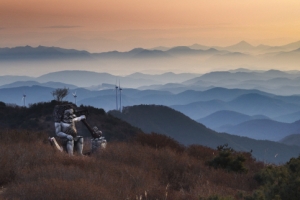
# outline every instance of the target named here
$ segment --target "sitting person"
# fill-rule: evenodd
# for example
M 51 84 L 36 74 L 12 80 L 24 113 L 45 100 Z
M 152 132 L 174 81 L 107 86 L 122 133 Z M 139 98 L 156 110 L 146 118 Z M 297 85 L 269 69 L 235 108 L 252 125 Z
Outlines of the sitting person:
M 74 148 L 80 156 L 81 154 L 82 156 L 83 146 L 83 137 L 81 136 L 77 136 L 77 132 L 75 124 L 75 122 L 80 121 L 86 118 L 84 114 L 78 117 L 74 114 L 74 110 L 72 105 L 66 104 L 68 105 L 59 105 L 55 106 L 53 116 L 54 116 L 55 124 L 54 122 L 56 135 L 61 139 L 63 147 L 68 153 L 69 155 L 73 155 Z

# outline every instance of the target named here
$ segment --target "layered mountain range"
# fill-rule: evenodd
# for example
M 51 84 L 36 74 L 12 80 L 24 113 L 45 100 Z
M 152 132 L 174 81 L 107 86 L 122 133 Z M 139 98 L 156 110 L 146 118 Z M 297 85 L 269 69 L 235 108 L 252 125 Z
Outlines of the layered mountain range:
M 215 148 L 221 144 L 226 144 L 238 151 L 251 152 L 255 158 L 261 161 L 265 161 L 279 164 L 283 162 L 291 156 L 298 156 L 300 150 L 300 146 L 290 146 L 280 143 L 263 140 L 257 140 L 246 137 L 237 136 L 225 133 L 218 133 L 187 117 L 181 113 L 165 106 L 147 105 L 126 107 L 122 113 L 115 111 L 108 112 L 111 114 L 129 123 L 134 126 L 141 128 L 144 132 L 149 133 L 153 132 L 160 133 L 167 135 L 186 145 L 199 144 L 213 148 Z
M 267 79 L 282 79 L 291 78 L 298 79 L 298 72 L 286 72 L 273 70 L 267 71 L 246 71 L 242 69 L 229 72 L 212 72 L 204 75 L 194 74 L 182 74 L 168 73 L 155 75 L 136 73 L 126 76 L 121 77 L 105 73 L 99 73 L 84 71 L 62 71 L 43 75 L 39 77 L 11 76 L 2 76 L 0 79 L 2 86 L 0 86 L 0 101 L 11 104 L 23 105 L 23 95 L 26 94 L 26 104 L 28 105 L 42 101 L 50 101 L 54 98 L 50 93 L 56 88 L 69 88 L 70 92 L 65 100 L 73 102 L 75 100 L 72 94 L 77 93 L 77 104 L 89 105 L 94 107 L 103 108 L 107 111 L 116 109 L 116 103 L 120 105 L 120 94 L 115 88 L 120 83 L 123 90 L 121 100 L 122 107 L 144 104 L 151 104 L 168 106 L 176 110 L 216 131 L 257 139 L 279 141 L 290 135 L 300 133 L 300 126 L 297 122 L 300 118 L 300 96 L 296 95 L 290 95 L 286 96 L 265 92 L 255 89 L 233 89 L 221 87 L 205 87 L 192 90 L 191 85 L 200 80 L 205 81 L 210 80 L 211 82 L 224 79 L 225 81 L 229 77 L 237 77 L 234 79 L 244 80 L 259 79 L 263 82 Z M 123 87 L 123 84 L 135 84 L 133 83 L 145 84 L 157 81 L 171 82 L 164 85 L 181 87 L 182 92 L 175 92 L 171 89 L 142 89 L 150 86 L 141 86 L 138 88 Z M 84 87 L 76 85 L 79 79 L 84 80 Z
M 285 45 L 279 46 L 270 46 L 264 45 L 254 46 L 242 40 L 240 43 L 226 47 L 210 46 L 205 46 L 197 44 L 189 46 L 161 47 L 149 49 L 137 48 L 125 52 L 115 51 L 96 53 L 91 53 L 86 51 L 53 47 L 38 46 L 38 47 L 25 46 L 12 48 L 0 48 L 0 62 L 2 66 L 13 70 L 22 68 L 31 69 L 33 74 L 40 74 L 44 71 L 52 72 L 62 70 L 69 70 L 73 69 L 78 70 L 83 69 L 91 71 L 108 72 L 116 74 L 130 74 L 136 72 L 145 72 L 150 70 L 157 73 L 172 71 L 175 72 L 192 72 L 199 71 L 203 73 L 215 69 L 220 69 L 227 70 L 235 68 L 267 69 L 296 69 L 300 60 L 300 41 Z
M 0 101 L 13 106 L 29 106 L 34 103 L 51 101 L 53 97 L 51 93 L 57 88 L 69 88 L 69 95 L 65 97 L 66 101 L 75 102 L 74 95 L 76 93 L 76 103 L 105 109 L 107 111 L 123 108 L 123 112 L 115 111 L 111 113 L 147 132 L 157 132 L 165 134 L 178 140 L 187 145 L 197 143 L 213 147 L 227 143 L 238 150 L 249 151 L 255 149 L 258 153 L 256 157 L 263 161 L 263 146 L 270 145 L 269 149 L 273 149 L 268 157 L 276 155 L 277 148 L 286 148 L 293 153 L 288 156 L 299 154 L 298 150 L 291 145 L 299 145 L 300 125 L 300 75 L 300 71 L 264 70 L 251 70 L 247 68 L 237 68 L 232 70 L 214 71 L 205 74 L 189 73 L 176 73 L 170 72 L 153 74 L 137 72 L 123 76 L 84 70 L 76 70 L 76 64 L 80 65 L 84 63 L 89 66 L 90 62 L 101 63 L 101 67 L 111 64 L 112 69 L 115 65 L 120 67 L 120 62 L 125 69 L 128 63 L 151 65 L 158 68 L 165 62 L 173 61 L 182 67 L 182 62 L 190 61 L 185 64 L 192 65 L 196 58 L 198 66 L 219 61 L 229 62 L 252 61 L 280 60 L 277 64 L 284 62 L 285 57 L 294 62 L 300 59 L 299 52 L 300 42 L 280 47 L 259 46 L 255 47 L 245 42 L 239 44 L 227 47 L 207 47 L 200 45 L 184 46 L 171 48 L 163 47 L 152 49 L 143 49 L 139 48 L 126 52 L 108 52 L 91 54 L 85 51 L 69 50 L 53 47 L 28 47 L 6 48 L 0 49 L 0 58 L 1 66 L 10 66 L 23 70 L 28 70 L 32 68 L 43 71 L 50 62 L 51 66 L 54 62 L 60 70 L 51 67 L 52 72 L 43 74 L 39 76 L 20 76 L 6 75 L 0 76 Z M 73 62 L 77 63 L 68 71 L 61 63 Z M 140 105 L 158 105 L 158 107 L 150 107 L 151 112 L 156 110 L 156 114 L 150 113 L 146 107 L 134 107 Z M 45 64 L 35 68 L 41 61 Z M 30 67 L 21 63 L 30 63 Z M 276 162 L 276 156 L 271 162 Z M 179 135 L 184 131 L 186 135 Z M 284 159 L 280 158 L 280 162 L 284 162 Z M 145 118 L 151 115 L 151 119 Z M 253 144 L 247 147 L 247 143 Z M 283 143 L 287 145 L 283 147 Z

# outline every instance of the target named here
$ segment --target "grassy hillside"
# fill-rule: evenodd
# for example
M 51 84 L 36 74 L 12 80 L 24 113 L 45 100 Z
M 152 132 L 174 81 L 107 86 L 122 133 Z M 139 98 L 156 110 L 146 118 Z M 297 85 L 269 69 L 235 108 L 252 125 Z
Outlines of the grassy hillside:
M 66 153 L 61 153 L 52 148 L 45 140 L 47 134 L 41 132 L 25 131 L 0 131 L 0 168 L 0 187 L 5 192 L 0 192 L 0 199 L 100 199 L 104 200 L 117 199 L 136 199 L 136 197 L 144 199 L 167 199 L 171 200 L 208 198 L 226 196 L 230 199 L 242 199 L 241 197 L 251 195 L 252 191 L 258 188 L 258 184 L 253 177 L 263 168 L 262 163 L 255 162 L 248 154 L 231 153 L 231 157 L 242 156 L 246 161 L 242 163 L 246 170 L 245 172 L 231 172 L 227 169 L 209 167 L 207 163 L 218 156 L 218 151 L 200 146 L 192 146 L 186 149 L 173 140 L 164 136 L 156 134 L 149 135 L 139 134 L 132 142 L 110 143 L 105 151 L 100 151 L 90 157 L 69 157 Z
M 218 133 L 205 127 L 205 126 L 191 119 L 179 112 L 165 106 L 147 105 L 140 105 L 138 106 L 126 107 L 122 113 L 114 111 L 109 113 L 135 126 L 140 128 L 147 133 L 154 132 L 164 134 L 171 137 L 185 145 L 198 144 L 207 146 L 212 148 L 216 148 L 219 145 L 227 144 L 236 150 L 248 152 L 253 151 L 253 156 L 258 160 L 274 163 L 283 163 L 288 161 L 292 157 L 298 156 L 300 152 L 300 148 L 295 146 L 290 146 L 275 142 L 258 140 L 226 134 L 227 133 Z
M 13 107 L 0 103 L 1 116 L 7 116 L 1 118 L 0 141 L 0 199 L 99 199 L 103 200 L 120 199 L 134 200 L 138 199 L 193 200 L 218 200 L 297 199 L 299 193 L 292 188 L 299 188 L 299 182 L 296 177 L 300 174 L 300 158 L 293 158 L 287 164 L 280 166 L 269 166 L 254 160 L 249 152 L 235 152 L 230 146 L 222 145 L 215 149 L 197 145 L 184 146 L 178 142 L 167 136 L 155 133 L 147 134 L 123 121 L 112 116 L 99 109 L 88 107 L 90 114 L 88 118 L 89 122 L 100 126 L 104 133 L 110 136 L 108 147 L 89 156 L 80 157 L 76 155 L 71 157 L 64 153 L 59 152 L 50 146 L 47 139 L 49 135 L 53 133 L 52 128 L 53 122 L 51 118 L 53 107 L 57 102 L 34 104 L 29 108 Z M 198 125 L 203 132 L 208 131 L 213 135 L 219 135 L 199 124 Z M 161 115 L 157 120 L 162 120 L 173 116 L 167 115 Z M 89 142 L 85 140 L 85 151 L 90 150 Z M 171 113 L 178 120 L 183 120 L 175 113 Z M 174 120 L 175 128 L 181 128 L 176 125 L 178 121 Z M 147 115 L 153 116 L 149 109 Z M 81 133 L 85 133 L 81 126 Z M 281 187 L 285 184 L 289 187 Z M 154 112 L 159 111 L 152 108 Z

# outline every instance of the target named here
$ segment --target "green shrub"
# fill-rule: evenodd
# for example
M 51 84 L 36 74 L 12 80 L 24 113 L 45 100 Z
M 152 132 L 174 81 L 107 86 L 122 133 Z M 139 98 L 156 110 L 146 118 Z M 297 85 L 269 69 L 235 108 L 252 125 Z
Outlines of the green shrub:
M 251 200 L 258 199 L 269 200 L 274 199 L 283 200 L 287 199 L 292 200 L 298 200 L 300 196 L 300 157 L 296 158 L 292 158 L 289 162 L 284 165 L 280 166 L 270 166 L 266 167 L 258 173 L 256 174 L 255 178 L 258 182 L 260 184 L 260 188 L 253 193 L 252 196 L 248 197 L 247 200 Z
M 236 152 L 226 144 L 217 147 L 218 151 L 218 155 L 212 160 L 208 162 L 209 166 L 211 166 L 215 168 L 220 168 L 228 170 L 226 171 L 241 172 L 247 172 L 247 170 L 244 165 L 244 163 L 246 160 L 246 158 L 240 153 Z

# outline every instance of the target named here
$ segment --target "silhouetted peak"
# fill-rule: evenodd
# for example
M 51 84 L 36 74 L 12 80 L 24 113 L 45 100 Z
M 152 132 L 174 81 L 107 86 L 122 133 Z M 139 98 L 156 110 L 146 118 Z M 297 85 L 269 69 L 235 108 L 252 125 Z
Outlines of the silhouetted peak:
M 191 50 L 189 47 L 185 46 L 178 46 L 173 48 L 172 48 L 168 51 L 178 51 Z
M 249 46 L 254 47 L 252 45 L 243 40 L 244 41 L 241 41 L 235 45 L 244 46 Z
M 239 50 L 251 49 L 255 47 L 245 41 L 242 41 L 238 43 L 227 47 L 225 48 L 228 48 L 232 50 L 238 50 L 241 49 Z
M 143 51 L 146 49 L 140 48 L 135 48 L 130 51 L 128 52 L 133 53 L 138 53 Z

